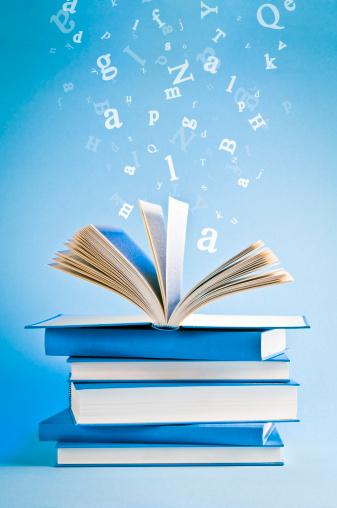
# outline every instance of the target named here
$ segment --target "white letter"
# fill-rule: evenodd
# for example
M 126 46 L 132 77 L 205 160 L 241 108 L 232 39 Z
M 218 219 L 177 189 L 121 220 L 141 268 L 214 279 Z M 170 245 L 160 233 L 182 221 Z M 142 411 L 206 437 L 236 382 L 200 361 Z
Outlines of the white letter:
M 119 216 L 123 216 L 126 220 L 134 207 L 127 203 L 124 203 L 122 208 L 121 208 L 119 212 Z
M 212 235 L 209 237 L 202 238 L 198 240 L 197 245 L 200 250 L 208 250 L 209 253 L 215 253 L 217 249 L 214 248 L 215 243 L 217 238 L 217 231 L 211 228 L 204 228 L 202 231 L 202 235 L 206 235 L 208 232 Z M 205 245 L 205 242 L 208 242 L 208 245 Z
M 261 115 L 262 114 L 258 114 L 257 116 L 252 119 L 248 119 L 249 122 L 254 130 L 255 132 L 260 126 L 265 125 L 266 125 L 266 123 L 263 119 Z M 253 125 L 254 124 L 256 125 Z
M 105 125 L 107 129 L 120 128 L 123 124 L 123 123 L 119 121 L 118 111 L 115 109 L 109 109 L 104 112 L 104 116 L 108 119 L 105 121 Z M 109 117 L 109 114 L 112 113 L 111 117 Z M 111 124 L 112 121 L 114 121 L 114 124 Z
M 159 118 L 159 112 L 156 110 L 151 110 L 148 112 L 150 115 L 150 121 L 148 125 L 154 125 L 157 121 Z
M 90 136 L 89 135 L 89 139 L 87 144 L 85 147 L 85 148 L 95 152 L 97 152 L 97 149 L 98 145 L 101 141 L 100 139 Z
M 205 11 L 201 11 L 201 19 L 202 19 L 211 12 L 216 12 L 214 13 L 218 14 L 218 6 L 214 7 L 216 8 L 211 8 L 209 7 L 201 1 L 201 10 L 202 8 L 206 8 L 206 10 Z
M 224 150 L 228 151 L 233 155 L 234 152 L 236 148 L 236 142 L 234 141 L 229 141 L 229 139 L 223 139 L 220 145 L 219 150 Z M 226 143 L 226 146 L 224 146 L 224 143 Z
M 181 94 L 179 89 L 176 85 L 176 87 L 165 89 L 164 91 L 166 94 L 166 100 L 171 99 L 178 97 L 181 97 Z

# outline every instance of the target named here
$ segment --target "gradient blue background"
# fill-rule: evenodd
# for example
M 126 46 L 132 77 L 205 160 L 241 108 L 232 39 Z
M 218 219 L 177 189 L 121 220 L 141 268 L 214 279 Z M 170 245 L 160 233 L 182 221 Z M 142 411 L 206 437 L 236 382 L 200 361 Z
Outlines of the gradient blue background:
M 2 124 L 1 147 L 1 375 L 1 459 L 4 466 L 1 473 L 1 506 L 42 507 L 178 506 L 283 507 L 336 507 L 336 336 L 335 292 L 336 208 L 336 6 L 334 1 L 297 2 L 294 12 L 288 12 L 281 1 L 272 2 L 280 11 L 281 30 L 266 29 L 257 22 L 256 11 L 263 1 L 206 2 L 210 7 L 219 6 L 218 16 L 212 13 L 200 20 L 200 2 L 118 1 L 114 8 L 109 0 L 91 2 L 79 0 L 74 14 L 75 28 L 69 35 L 61 33 L 50 17 L 63 7 L 61 1 L 3 4 L 1 20 L 1 95 Z M 279 425 L 285 445 L 283 468 L 171 468 L 54 469 L 55 451 L 53 444 L 38 442 L 38 422 L 67 407 L 67 366 L 64 358 L 44 357 L 43 331 L 23 331 L 25 325 L 59 314 L 89 314 L 134 313 L 134 306 L 102 289 L 50 269 L 44 266 L 70 235 L 88 223 L 119 225 L 147 250 L 147 243 L 137 202 L 139 198 L 162 204 L 166 211 L 169 193 L 189 203 L 194 211 L 189 217 L 184 272 L 184 292 L 213 268 L 260 237 L 279 257 L 284 267 L 296 278 L 293 284 L 238 295 L 207 306 L 208 313 L 306 315 L 312 329 L 288 332 L 292 377 L 301 383 L 299 394 L 299 424 Z M 163 90 L 172 86 L 176 71 L 170 76 L 166 68 L 183 64 L 186 53 L 195 80 L 179 84 L 182 97 L 166 101 Z M 107 130 L 88 98 L 97 103 L 109 99 L 110 107 L 118 109 L 122 128 Z M 226 165 L 233 157 L 218 147 L 223 138 L 234 139 L 241 176 L 250 180 L 248 188 L 237 185 L 238 175 Z M 184 116 L 197 119 L 198 126 L 185 154 L 178 138 L 171 144 Z M 109 53 L 118 73 L 114 84 L 91 72 L 99 56 Z M 240 86 L 252 94 L 259 89 L 259 102 L 254 111 L 239 112 L 233 96 Z M 222 64 L 215 75 L 205 72 L 196 56 L 208 47 L 213 47 Z M 197 243 L 205 227 L 217 229 L 216 253 L 198 250 Z M 119 208 L 111 198 L 115 193 L 135 207 L 127 220 L 118 215 Z M 159 7 L 161 19 L 174 30 L 165 37 L 150 13 Z M 260 113 L 270 126 L 253 130 L 247 121 Z M 144 74 L 135 60 L 122 51 L 127 45 L 146 62 Z M 133 176 L 124 174 L 124 165 L 132 165 L 135 150 L 140 164 Z M 165 156 L 171 154 L 178 180 L 172 184 Z M 148 110 L 158 109 L 161 117 L 154 127 L 148 126 Z M 85 148 L 90 135 L 101 139 L 96 153 Z M 265 70 L 265 53 L 276 58 L 277 69 Z M 83 29 L 82 44 L 72 43 L 72 36 Z M 226 91 L 232 75 L 237 76 L 232 95 Z M 218 27 L 228 35 L 212 43 Z M 167 66 L 154 63 L 161 55 L 168 58 Z M 75 88 L 65 94 L 62 84 L 72 82 Z M 293 105 L 289 115 L 281 104 L 287 100 Z M 149 155 L 147 145 L 154 144 L 160 151 Z M 140 19 L 134 40 L 131 31 L 136 19 Z M 278 40 L 288 45 L 278 52 Z M 126 105 L 126 96 L 132 96 L 131 106 Z M 203 208 L 195 207 L 199 195 Z M 100 39 L 109 30 L 111 39 Z M 168 41 L 173 49 L 164 51 Z M 199 136 L 206 128 L 207 138 Z M 112 151 L 112 142 L 120 148 Z

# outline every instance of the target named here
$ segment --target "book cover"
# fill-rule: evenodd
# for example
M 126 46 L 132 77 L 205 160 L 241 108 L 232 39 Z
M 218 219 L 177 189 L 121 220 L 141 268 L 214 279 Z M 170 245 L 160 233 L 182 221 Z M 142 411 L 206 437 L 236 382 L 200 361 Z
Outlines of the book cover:
M 199 360 L 259 361 L 281 353 L 286 347 L 285 330 L 251 331 L 245 331 L 231 330 L 227 331 L 211 330 L 180 330 L 176 332 L 165 332 L 149 328 L 135 332 L 134 328 L 117 327 L 111 328 L 79 328 L 47 328 L 45 332 L 45 351 L 47 355 L 58 356 L 82 356 L 148 358 Z
M 274 424 L 268 422 L 264 423 L 229 424 L 202 424 L 180 425 L 86 425 L 76 424 L 70 409 L 66 409 L 43 421 L 39 425 L 39 440 L 46 441 L 105 443 L 138 443 L 189 444 L 250 445 L 258 446 L 264 444 L 269 435 L 274 428 Z

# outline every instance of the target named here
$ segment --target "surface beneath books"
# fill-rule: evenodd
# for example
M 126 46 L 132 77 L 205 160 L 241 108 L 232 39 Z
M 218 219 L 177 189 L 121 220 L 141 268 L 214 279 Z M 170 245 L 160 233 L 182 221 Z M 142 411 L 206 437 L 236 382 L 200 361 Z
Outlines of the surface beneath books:
M 203 508 L 229 506 L 233 508 L 282 508 L 286 506 L 300 508 L 335 508 L 337 495 L 336 480 L 337 469 L 335 460 L 337 449 L 333 450 L 327 444 L 323 447 L 316 445 L 313 440 L 305 443 L 285 442 L 283 453 L 285 467 L 246 467 L 124 468 L 53 468 L 54 444 L 51 444 L 52 454 L 48 454 L 48 466 L 23 466 L 4 467 L 0 469 L 0 486 L 2 505 L 8 508 L 15 508 L 19 506 L 23 508 L 87 508 L 91 507 L 108 508 L 115 506 L 122 508 L 137 507 L 160 508 Z

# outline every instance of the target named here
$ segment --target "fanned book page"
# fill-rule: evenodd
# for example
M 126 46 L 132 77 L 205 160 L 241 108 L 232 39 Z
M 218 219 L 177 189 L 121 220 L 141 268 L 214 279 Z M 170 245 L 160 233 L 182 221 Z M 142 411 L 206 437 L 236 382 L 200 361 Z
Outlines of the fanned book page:
M 294 279 L 283 269 L 274 269 L 267 271 L 263 269 L 278 262 L 277 257 L 259 240 L 216 268 L 191 289 L 182 299 L 181 296 L 183 266 L 188 210 L 188 204 L 169 198 L 169 204 L 167 229 L 161 206 L 141 201 L 139 202 L 154 262 L 150 260 L 140 247 L 121 229 L 108 226 L 86 226 L 76 233 L 66 245 L 68 250 L 58 252 L 51 267 L 89 281 L 116 293 L 130 301 L 140 308 L 156 326 L 178 327 L 182 321 L 199 308 L 219 298 L 244 291 L 289 282 Z

